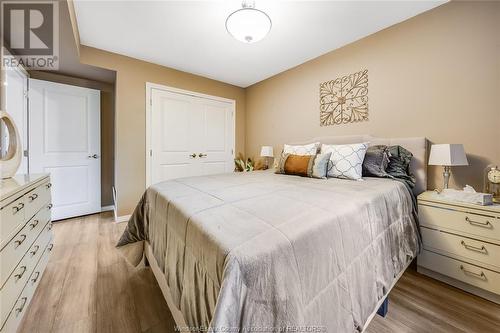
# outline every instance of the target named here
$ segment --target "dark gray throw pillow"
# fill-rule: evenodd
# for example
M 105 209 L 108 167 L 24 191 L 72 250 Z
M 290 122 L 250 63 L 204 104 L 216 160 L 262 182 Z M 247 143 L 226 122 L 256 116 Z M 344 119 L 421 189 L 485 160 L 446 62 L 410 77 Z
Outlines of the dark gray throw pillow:
M 411 174 L 409 166 L 413 155 L 411 152 L 400 146 L 396 145 L 397 146 L 389 146 L 387 149 L 389 156 L 389 161 L 388 165 L 386 169 L 387 174 L 394 178 L 402 180 L 406 183 L 412 188 L 415 186 L 416 181 L 415 176 Z
M 366 152 L 364 160 L 362 166 L 362 172 L 363 176 L 382 177 L 386 177 L 387 175 L 386 168 L 388 167 L 389 161 L 388 147 L 384 145 L 376 145 L 368 147 Z

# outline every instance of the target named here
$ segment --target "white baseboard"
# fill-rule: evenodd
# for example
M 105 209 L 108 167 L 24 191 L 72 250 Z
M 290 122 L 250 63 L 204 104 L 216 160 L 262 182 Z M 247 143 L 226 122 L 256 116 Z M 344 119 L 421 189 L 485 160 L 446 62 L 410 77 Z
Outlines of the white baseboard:
M 124 216 L 119 216 L 115 218 L 115 223 L 119 223 L 128 222 L 129 218 L 130 220 L 131 215 L 122 215 Z
M 114 211 L 115 208 L 114 205 L 110 205 L 106 206 L 102 206 L 101 208 L 101 212 L 112 211 Z

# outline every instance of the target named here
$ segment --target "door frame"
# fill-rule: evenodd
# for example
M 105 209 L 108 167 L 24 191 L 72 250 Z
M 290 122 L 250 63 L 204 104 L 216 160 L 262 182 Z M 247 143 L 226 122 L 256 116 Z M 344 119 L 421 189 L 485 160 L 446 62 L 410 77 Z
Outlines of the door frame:
M 152 153 L 151 144 L 152 126 L 151 122 L 152 116 L 152 93 L 153 89 L 165 91 L 167 92 L 180 94 L 223 102 L 231 104 L 233 115 L 233 152 L 235 152 L 236 138 L 236 100 L 217 96 L 200 93 L 159 84 L 148 82 L 146 82 L 146 98 L 145 102 L 146 106 L 146 132 L 145 149 L 146 170 L 145 178 L 146 176 L 145 186 L 146 190 L 151 184 L 151 166 Z

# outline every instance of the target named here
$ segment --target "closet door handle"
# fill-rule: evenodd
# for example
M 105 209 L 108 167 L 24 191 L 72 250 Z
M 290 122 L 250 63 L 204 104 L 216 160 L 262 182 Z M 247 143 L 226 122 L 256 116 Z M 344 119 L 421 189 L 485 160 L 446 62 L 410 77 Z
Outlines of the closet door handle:
M 98 159 L 100 157 L 96 154 L 92 154 L 94 155 L 88 155 L 88 158 Z
M 198 157 L 199 156 L 201 158 L 207 157 L 207 154 L 199 153 Z

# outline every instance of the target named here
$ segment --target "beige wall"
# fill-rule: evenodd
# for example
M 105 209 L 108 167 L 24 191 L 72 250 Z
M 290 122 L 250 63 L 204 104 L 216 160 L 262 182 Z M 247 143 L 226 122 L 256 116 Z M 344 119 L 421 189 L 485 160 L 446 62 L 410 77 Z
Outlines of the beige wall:
M 202 77 L 120 55 L 88 47 L 80 46 L 80 59 L 83 63 L 117 71 L 116 81 L 115 156 L 115 176 L 117 193 L 118 215 L 131 214 L 145 188 L 145 104 L 146 82 L 150 82 L 236 100 L 236 153 L 240 152 L 244 153 L 245 145 L 245 90 L 241 88 Z
M 369 134 L 384 137 L 424 136 L 434 143 L 464 143 L 471 166 L 454 168 L 453 182 L 461 186 L 466 183 L 482 189 L 482 175 L 484 167 L 489 163 L 500 163 L 500 2 L 477 3 L 452 2 L 425 13 L 249 87 L 246 92 L 246 151 L 251 156 L 257 156 L 261 145 L 274 145 L 276 150 L 283 143 L 328 135 Z M 363 123 L 319 127 L 319 83 L 368 68 L 369 80 L 369 120 Z M 443 182 L 438 168 L 429 168 L 429 187 L 434 188 Z
M 101 173 L 101 206 L 113 205 L 113 201 L 112 188 L 114 184 L 114 85 L 107 83 L 68 76 L 52 72 L 30 71 L 29 73 L 31 78 L 54 82 L 99 90 L 101 93 Z

